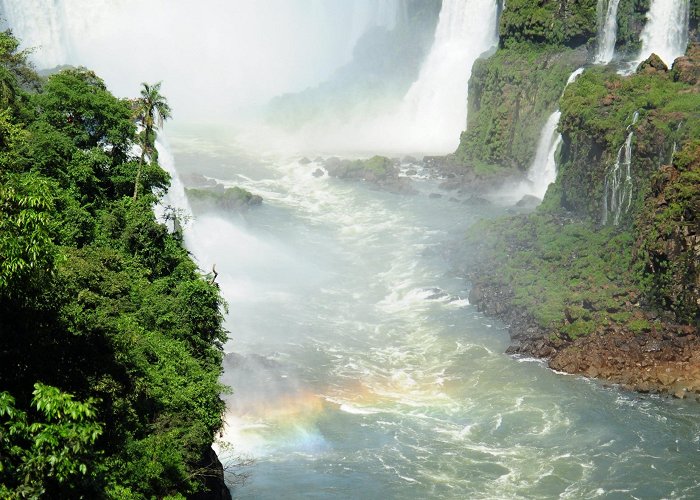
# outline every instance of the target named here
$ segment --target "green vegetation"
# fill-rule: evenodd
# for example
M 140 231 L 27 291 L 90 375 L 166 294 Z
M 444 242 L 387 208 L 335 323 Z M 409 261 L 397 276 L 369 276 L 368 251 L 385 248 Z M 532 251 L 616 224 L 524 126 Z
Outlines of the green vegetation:
M 620 0 L 618 5 L 617 26 L 617 32 L 616 53 L 637 54 L 641 48 L 640 35 L 646 22 L 646 14 L 649 10 L 650 0 Z
M 565 141 L 559 169 L 558 182 L 561 186 L 562 205 L 567 209 L 595 220 L 601 218 L 605 176 L 609 167 L 615 163 L 619 149 L 624 143 L 635 112 L 639 113 L 638 121 L 631 130 L 635 131 L 633 144 L 634 198 L 633 203 L 636 209 L 629 212 L 625 220 L 629 225 L 633 220 L 633 215 L 641 206 L 648 191 L 648 180 L 661 164 L 670 160 L 674 143 L 681 144 L 692 138 L 700 137 L 700 114 L 697 94 L 692 83 L 683 82 L 684 74 L 679 68 L 669 73 L 649 67 L 630 77 L 624 77 L 604 68 L 591 68 L 566 90 L 560 104 L 562 115 L 560 126 Z
M 41 83 L 26 62 L 26 54 L 17 51 L 17 42 L 8 31 L 0 35 L 0 295 L 0 495 L 4 498 L 179 498 L 202 489 L 206 473 L 198 465 L 220 427 L 224 405 L 219 395 L 224 388 L 218 383 L 225 333 L 222 327 L 222 301 L 218 288 L 201 274 L 176 235 L 155 220 L 152 207 L 169 183 L 168 175 L 158 165 L 154 149 L 155 126 L 149 131 L 147 112 L 136 118 L 131 102 L 115 98 L 96 74 L 83 68 L 63 70 Z M 144 146 L 142 158 L 132 155 L 135 143 Z M 142 122 L 145 133 L 137 134 L 136 119 Z M 165 119 L 170 112 L 157 111 Z
M 467 242 L 471 248 L 477 250 L 477 267 L 490 270 L 486 280 L 504 286 L 512 291 L 514 305 L 524 308 L 545 329 L 562 333 L 571 339 L 590 333 L 600 324 L 625 324 L 631 317 L 629 303 L 635 301 L 632 249 L 633 241 L 627 232 L 617 232 L 612 228 L 597 229 L 593 224 L 573 221 L 560 216 L 543 213 L 504 218 L 497 221 L 483 221 L 470 229 Z
M 521 42 L 526 41 L 551 45 L 564 45 L 572 47 L 580 46 L 596 36 L 596 17 L 597 0 L 543 0 L 535 2 L 528 0 L 508 0 L 500 21 L 501 44 L 506 47 L 512 42 Z
M 528 169 L 534 157 L 540 133 L 547 119 L 556 108 L 569 75 L 585 62 L 585 52 L 550 46 L 540 46 L 530 43 L 512 43 L 507 48 L 499 49 L 491 58 L 479 60 L 475 63 L 470 80 L 468 122 L 467 130 L 463 132 L 455 157 L 459 162 L 473 167 L 483 175 L 491 171 L 497 175 L 502 168 L 523 172 Z
M 156 134 L 156 130 L 162 126 L 163 122 L 171 117 L 171 110 L 166 100 L 160 93 L 161 82 L 151 85 L 142 82 L 141 97 L 136 100 L 134 106 L 137 122 L 141 129 L 138 143 L 141 150 L 141 154 L 135 182 L 133 198 L 136 199 L 138 195 L 138 190 L 141 176 L 146 157 L 152 161 L 157 159 L 157 150 L 155 146 Z

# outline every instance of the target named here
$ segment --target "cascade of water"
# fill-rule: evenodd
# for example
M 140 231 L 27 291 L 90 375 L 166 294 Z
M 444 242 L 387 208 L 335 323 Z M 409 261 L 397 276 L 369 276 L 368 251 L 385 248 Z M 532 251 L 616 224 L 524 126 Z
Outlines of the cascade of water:
M 528 179 L 530 187 L 527 194 L 530 194 L 539 198 L 543 198 L 549 185 L 556 180 L 556 152 L 563 139 L 561 135 L 557 133 L 558 124 L 561 117 L 561 112 L 557 109 L 554 113 L 551 114 L 542 130 L 538 144 L 535 157 L 528 174 Z M 579 76 L 583 73 L 584 68 L 579 68 L 569 76 L 566 86 L 572 83 Z
M 176 169 L 175 160 L 165 133 L 161 130 L 156 141 L 156 148 L 158 152 L 158 163 L 170 176 L 170 187 L 159 203 L 154 207 L 154 211 L 158 220 L 168 219 L 168 222 L 172 222 L 171 229 L 175 230 L 180 229 L 187 224 L 192 215 L 191 207 L 185 191 L 184 185 L 181 180 Z
M 557 133 L 557 129 L 561 114 L 557 109 L 548 119 L 540 135 L 535 157 L 528 175 L 528 179 L 532 185 L 531 194 L 542 199 L 550 183 L 556 179 L 556 163 L 555 158 L 556 152 L 562 140 L 561 135 Z
M 415 143 L 423 145 L 425 149 L 448 152 L 456 148 L 460 132 L 465 129 L 467 112 L 466 99 L 469 79 L 473 64 L 480 55 L 497 45 L 498 40 L 497 25 L 497 0 L 443 0 L 437 28 L 432 48 L 422 67 L 418 78 L 413 84 L 404 98 L 402 116 L 411 130 L 407 132 Z
M 594 63 L 599 64 L 607 64 L 614 58 L 615 46 L 617 39 L 617 15 L 619 4 L 619 0 L 607 0 L 607 5 L 605 5 L 605 0 L 599 0 L 599 22 L 596 54 L 594 58 Z
M 635 125 L 640 114 L 636 111 L 633 116 L 632 123 L 627 127 L 628 133 L 625 141 L 618 151 L 615 163 L 605 176 L 603 207 L 603 216 L 602 223 L 607 224 L 610 216 L 613 215 L 613 224 L 618 225 L 622 213 L 628 211 L 631 205 L 632 199 L 633 186 L 631 174 L 632 154 L 632 142 L 634 134 L 633 126 Z
M 653 53 L 657 54 L 669 67 L 676 58 L 684 54 L 688 43 L 689 13 L 689 0 L 652 0 L 647 16 L 647 21 L 641 35 L 642 48 L 636 62 L 637 64 L 647 58 Z

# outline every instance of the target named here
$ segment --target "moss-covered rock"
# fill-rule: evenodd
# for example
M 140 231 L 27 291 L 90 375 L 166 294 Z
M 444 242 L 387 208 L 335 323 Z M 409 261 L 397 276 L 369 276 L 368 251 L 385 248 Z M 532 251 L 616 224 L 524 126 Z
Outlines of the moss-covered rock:
M 618 54 L 636 54 L 641 48 L 640 35 L 646 23 L 646 14 L 649 10 L 650 0 L 620 0 L 618 5 L 617 20 L 617 37 L 615 49 Z
M 641 71 L 630 77 L 624 77 L 604 68 L 591 68 L 567 89 L 560 103 L 562 114 L 560 125 L 563 141 L 558 180 L 562 207 L 594 220 L 604 220 L 606 178 L 619 158 L 629 133 L 633 132 L 631 143 L 631 201 L 621 215 L 621 224 L 631 224 L 647 193 L 651 175 L 671 159 L 674 143 L 680 144 L 700 134 L 699 96 L 697 86 L 681 81 L 674 81 L 674 75 L 692 75 L 692 60 L 685 58 L 688 63 L 681 72 L 667 72 L 661 67 L 654 67 L 654 56 L 640 65 Z M 698 47 L 691 47 L 688 54 L 694 54 Z
M 369 159 L 363 160 L 359 159 L 355 160 L 343 159 L 332 157 L 325 160 L 324 166 L 330 177 L 342 179 L 347 179 L 363 181 L 387 191 L 398 193 L 414 193 L 409 179 L 399 176 L 399 169 L 397 163 L 393 160 L 386 157 L 377 155 Z
M 467 242 L 472 260 L 465 267 L 472 270 L 473 292 L 469 299 L 487 313 L 503 317 L 512 327 L 514 340 L 523 343 L 509 351 L 549 358 L 554 369 L 610 380 L 641 391 L 661 391 L 682 397 L 687 393 L 700 393 L 700 335 L 700 104 L 700 87 L 698 80 L 700 46 L 694 43 L 669 71 L 654 55 L 642 64 L 635 75 L 624 77 L 604 68 L 591 68 L 567 89 L 561 101 L 563 143 L 558 177 L 535 214 L 481 224 L 471 229 Z M 605 193 L 610 189 L 610 169 L 627 155 L 624 145 L 628 144 L 631 159 L 628 182 L 625 173 L 617 179 L 629 183 L 630 194 L 617 226 L 613 217 L 601 224 Z
M 687 143 L 675 157 L 672 165 L 663 166 L 651 179 L 651 188 L 636 221 L 638 231 L 635 258 L 643 267 L 642 286 L 653 305 L 664 311 L 672 312 L 676 320 L 700 325 L 700 137 Z
M 469 89 L 469 106 L 467 131 L 463 132 L 455 157 L 461 163 L 482 170 L 493 170 L 502 173 L 502 168 L 523 172 L 528 169 L 534 157 L 541 130 L 550 114 L 556 110 L 558 101 L 572 72 L 585 63 L 587 51 L 522 43 L 498 50 L 491 58 L 477 61 L 473 68 Z
M 220 183 L 213 187 L 195 188 L 187 188 L 186 193 L 194 211 L 200 212 L 212 209 L 227 212 L 239 212 L 261 204 L 263 200 L 261 196 L 253 194 L 246 190 L 237 186 L 225 189 Z

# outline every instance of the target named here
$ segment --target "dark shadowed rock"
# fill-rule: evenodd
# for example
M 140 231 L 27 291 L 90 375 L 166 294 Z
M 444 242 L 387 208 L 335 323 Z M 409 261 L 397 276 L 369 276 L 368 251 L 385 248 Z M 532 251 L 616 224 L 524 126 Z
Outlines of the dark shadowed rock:
M 204 482 L 206 487 L 206 491 L 188 496 L 188 500 L 231 500 L 232 497 L 224 479 L 224 468 L 218 457 L 212 448 L 208 448 L 198 463 L 197 468 L 204 471 Z
M 317 178 L 324 177 L 325 173 L 322 169 L 318 168 L 311 174 L 315 177 Z

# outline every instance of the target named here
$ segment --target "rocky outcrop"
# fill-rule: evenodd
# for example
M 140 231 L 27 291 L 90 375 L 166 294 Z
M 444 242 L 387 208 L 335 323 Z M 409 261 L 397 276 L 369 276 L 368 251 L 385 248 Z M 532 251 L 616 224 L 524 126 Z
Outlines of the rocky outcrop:
M 233 500 L 229 489 L 225 483 L 224 476 L 224 468 L 218 457 L 212 448 L 208 448 L 205 452 L 198 466 L 204 477 L 205 491 L 188 497 L 189 500 Z
M 606 68 L 589 68 L 565 93 L 561 100 L 563 145 L 557 180 L 535 214 L 477 225 L 466 240 L 476 257 L 465 268 L 472 270 L 470 301 L 486 314 L 498 317 L 509 325 L 513 344 L 507 352 L 546 359 L 552 369 L 605 380 L 633 390 L 696 397 L 700 394 L 700 119 L 698 112 L 698 45 L 694 43 L 670 70 L 654 55 L 644 62 L 635 74 L 625 78 Z M 601 217 L 613 201 L 623 207 L 619 219 Z M 611 194 L 625 183 L 625 190 Z
M 333 157 L 326 159 L 323 164 L 329 176 L 335 178 L 363 181 L 383 190 L 399 194 L 414 194 L 410 179 L 400 176 L 398 162 L 382 156 L 375 156 L 366 160 L 352 160 Z
M 550 368 L 561 372 L 599 379 L 621 386 L 625 389 L 669 395 L 680 398 L 690 397 L 700 399 L 700 335 L 695 327 L 664 323 L 647 332 L 634 332 L 621 327 L 603 327 L 589 335 L 572 340 L 559 337 L 556 332 L 543 328 L 539 323 L 526 309 L 513 305 L 513 292 L 506 286 L 491 282 L 477 281 L 471 289 L 469 299 L 481 312 L 500 319 L 509 325 L 509 332 L 513 343 L 507 350 L 508 354 L 546 359 Z
M 215 183 L 212 187 L 186 188 L 186 193 L 194 211 L 198 212 L 212 209 L 228 213 L 245 211 L 252 207 L 261 205 L 263 200 L 261 196 L 253 194 L 243 188 L 237 187 L 226 187 L 221 184 Z
M 690 143 L 679 152 L 673 165 L 663 166 L 653 177 L 649 194 L 637 220 L 638 233 L 636 244 L 636 260 L 643 265 L 648 278 L 646 291 L 654 300 L 654 305 L 668 314 L 675 320 L 700 325 L 700 139 Z
M 679 398 L 690 397 L 700 397 L 700 338 L 694 328 L 669 325 L 665 325 L 663 332 L 655 331 L 640 335 L 628 331 L 618 330 L 598 332 L 561 347 L 549 362 L 549 366 L 556 370 L 605 380 L 639 392 L 654 392 L 672 395 Z

